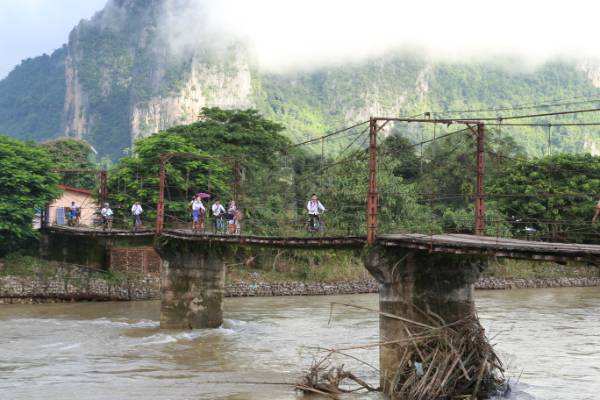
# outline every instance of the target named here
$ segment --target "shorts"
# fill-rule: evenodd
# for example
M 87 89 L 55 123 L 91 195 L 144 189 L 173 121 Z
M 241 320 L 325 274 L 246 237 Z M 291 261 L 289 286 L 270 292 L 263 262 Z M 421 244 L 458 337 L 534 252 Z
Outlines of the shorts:
M 192 210 L 192 217 L 194 222 L 199 222 L 200 211 L 198 210 Z

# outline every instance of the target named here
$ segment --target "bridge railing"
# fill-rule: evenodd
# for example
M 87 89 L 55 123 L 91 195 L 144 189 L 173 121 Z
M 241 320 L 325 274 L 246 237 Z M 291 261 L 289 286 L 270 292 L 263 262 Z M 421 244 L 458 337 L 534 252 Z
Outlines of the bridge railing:
M 236 234 L 266 236 L 292 237 L 312 236 L 316 235 L 327 236 L 357 236 L 364 235 L 364 230 L 361 223 L 350 223 L 351 218 L 364 219 L 364 216 L 356 214 L 349 216 L 345 211 L 328 211 L 320 215 L 319 224 L 311 229 L 309 215 L 300 208 L 294 208 L 275 213 L 265 209 L 255 208 L 246 208 L 241 210 L 238 219 L 234 221 L 223 218 L 222 222 L 210 213 L 204 215 L 199 231 L 213 233 L 222 233 L 235 232 Z M 165 214 L 165 220 L 164 229 L 180 229 L 191 230 L 193 226 L 192 216 L 190 211 L 186 216 Z M 235 222 L 235 226 L 228 228 L 229 222 Z
M 53 206 L 48 206 L 38 217 L 42 219 L 39 226 L 52 227 L 68 227 L 101 230 L 106 229 L 101 214 L 101 207 L 78 207 L 79 213 L 78 217 L 71 213 L 71 207 Z M 111 229 L 134 230 L 134 218 L 130 214 L 130 207 L 122 207 L 117 205 L 111 208 L 113 215 L 111 219 Z M 143 224 L 137 229 L 153 229 L 154 219 L 142 214 L 141 220 Z

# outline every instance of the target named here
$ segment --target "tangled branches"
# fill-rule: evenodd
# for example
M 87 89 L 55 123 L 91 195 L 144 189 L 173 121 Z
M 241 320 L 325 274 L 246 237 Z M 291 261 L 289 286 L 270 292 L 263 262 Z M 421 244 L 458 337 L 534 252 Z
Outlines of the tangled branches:
M 453 399 L 485 399 L 498 392 L 504 382 L 502 363 L 489 343 L 477 318 L 473 316 L 450 325 L 441 325 L 435 328 L 411 327 L 406 326 L 405 332 L 409 340 L 395 345 L 400 356 L 398 366 L 389 384 L 384 386 L 391 397 L 410 400 Z
M 378 391 L 379 389 L 373 387 L 363 380 L 357 377 L 353 373 L 343 370 L 344 366 L 336 367 L 331 366 L 330 356 L 335 352 L 331 351 L 319 361 L 315 361 L 311 366 L 303 378 L 301 382 L 296 385 L 296 389 L 300 390 L 306 393 L 308 392 L 326 395 L 337 400 L 337 395 L 344 393 L 354 392 L 364 389 L 368 391 Z M 347 379 L 359 385 L 357 389 L 347 389 L 343 388 L 344 383 Z
M 418 310 L 428 323 L 415 321 L 387 313 L 379 312 L 381 318 L 390 318 L 399 323 L 395 338 L 388 338 L 383 342 L 351 347 L 345 349 L 329 350 L 326 356 L 313 364 L 296 388 L 305 392 L 320 393 L 336 399 L 339 394 L 365 389 L 370 391 L 383 390 L 391 399 L 414 400 L 469 400 L 486 399 L 506 388 L 503 365 L 488 340 L 475 314 L 448 325 L 437 314 L 430 314 Z M 382 366 L 381 377 L 382 388 L 375 388 L 342 367 L 331 367 L 330 356 L 335 353 L 348 356 L 340 351 L 361 348 L 377 348 L 389 358 L 396 360 L 391 365 Z M 359 386 L 355 389 L 345 389 L 341 387 L 347 379 Z M 346 306 L 374 311 L 353 305 L 343 304 Z

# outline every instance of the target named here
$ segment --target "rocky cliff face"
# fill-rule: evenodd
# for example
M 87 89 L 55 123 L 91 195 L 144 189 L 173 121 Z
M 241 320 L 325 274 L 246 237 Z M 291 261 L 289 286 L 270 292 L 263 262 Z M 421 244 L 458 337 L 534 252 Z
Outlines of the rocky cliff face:
M 80 139 L 87 136 L 88 130 L 86 103 L 81 85 L 78 76 L 76 67 L 71 56 L 67 55 L 65 59 L 65 90 L 64 113 L 64 125 L 63 134 L 66 136 L 73 136 Z
M 131 134 L 134 139 L 146 136 L 175 125 L 188 124 L 197 120 L 202 108 L 209 106 L 216 106 L 224 108 L 250 108 L 255 107 L 252 89 L 252 76 L 248 61 L 242 54 L 238 54 L 233 62 L 212 64 L 195 59 L 191 62 L 190 71 L 186 73 L 187 77 L 174 92 L 163 96 L 157 95 L 148 100 L 133 104 L 131 115 Z
M 134 140 L 174 125 L 191 123 L 197 119 L 202 107 L 244 108 L 253 107 L 251 69 L 245 50 L 241 46 L 230 44 L 223 49 L 209 47 L 192 51 L 179 51 L 166 41 L 164 22 L 164 7 L 173 5 L 168 0 L 113 0 L 89 21 L 82 21 L 70 35 L 65 62 L 65 90 L 62 134 L 84 139 L 95 145 L 101 153 L 118 155 L 121 149 L 131 146 Z

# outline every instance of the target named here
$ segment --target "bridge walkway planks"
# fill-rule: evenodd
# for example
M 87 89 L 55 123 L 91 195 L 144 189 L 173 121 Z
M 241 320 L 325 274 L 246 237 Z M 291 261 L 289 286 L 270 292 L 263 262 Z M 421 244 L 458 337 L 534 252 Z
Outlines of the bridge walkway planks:
M 268 247 L 319 249 L 317 248 L 359 248 L 366 246 L 366 236 L 321 236 L 291 237 L 269 236 L 239 235 L 228 235 L 216 234 L 205 232 L 196 232 L 184 229 L 178 230 L 167 230 L 163 231 L 162 236 L 183 240 L 196 241 L 206 241 L 222 243 Z
M 558 262 L 575 261 L 585 261 L 600 265 L 600 245 L 544 242 L 461 234 L 440 234 L 432 235 L 411 233 L 379 234 L 376 243 L 381 246 L 423 250 L 434 253 L 475 255 Z M 243 235 L 223 235 L 206 232 L 197 232 L 187 229 L 169 229 L 162 233 L 162 237 L 180 240 L 266 247 L 309 249 L 345 248 L 360 248 L 366 246 L 366 236 L 321 236 L 291 237 Z M 126 237 L 153 236 L 154 232 L 150 230 L 135 231 L 114 229 L 110 231 L 79 227 L 66 227 L 49 227 L 50 232 L 54 232 L 82 236 L 115 236 Z
M 151 237 L 155 235 L 154 230 L 145 229 L 136 231 L 123 229 L 117 229 L 103 230 L 102 228 L 80 227 L 73 227 L 60 225 L 62 226 L 53 226 L 45 229 L 51 233 L 65 234 L 75 236 L 102 237 Z
M 429 235 L 406 233 L 400 234 L 390 234 L 378 235 L 377 240 L 378 244 L 384 246 L 411 248 L 449 254 L 462 254 L 485 255 L 518 259 L 565 262 L 570 261 L 584 261 L 593 262 L 600 261 L 600 245 L 530 241 L 518 239 L 478 236 L 463 234 L 449 234 Z

